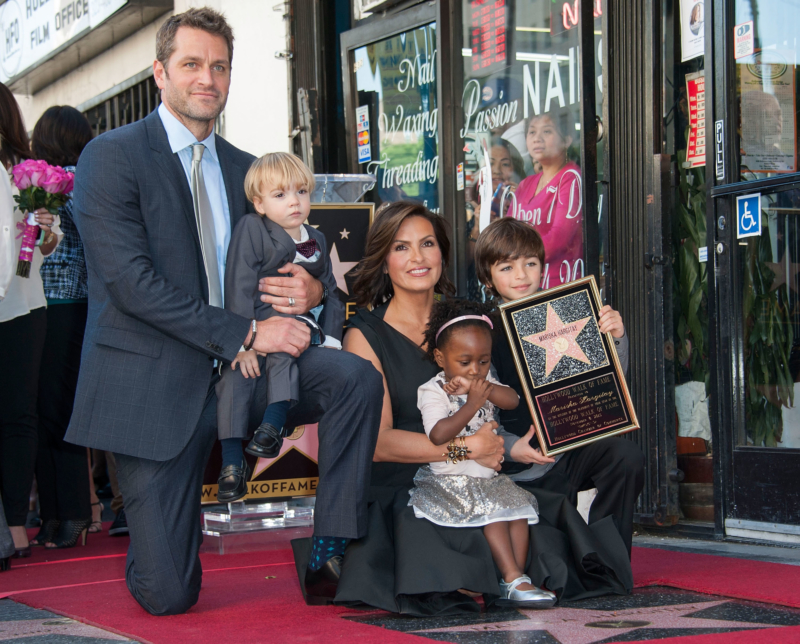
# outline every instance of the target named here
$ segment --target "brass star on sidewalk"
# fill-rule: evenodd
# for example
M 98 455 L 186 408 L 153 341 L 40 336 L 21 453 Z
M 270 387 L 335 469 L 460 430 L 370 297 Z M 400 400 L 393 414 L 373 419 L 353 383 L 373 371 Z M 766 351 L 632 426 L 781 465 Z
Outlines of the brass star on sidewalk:
M 586 364 L 591 364 L 591 362 L 577 343 L 576 338 L 587 324 L 591 318 L 589 317 L 565 324 L 555 311 L 550 303 L 547 303 L 547 314 L 546 327 L 544 331 L 526 336 L 522 339 L 545 350 L 546 354 L 546 364 L 545 377 L 549 377 L 560 361 L 562 357 L 567 356 Z

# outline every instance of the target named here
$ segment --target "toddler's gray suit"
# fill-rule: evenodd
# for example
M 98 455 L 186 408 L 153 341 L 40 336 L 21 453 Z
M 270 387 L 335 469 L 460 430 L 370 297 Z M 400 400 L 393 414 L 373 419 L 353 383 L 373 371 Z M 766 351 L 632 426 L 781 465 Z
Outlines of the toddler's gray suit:
M 250 213 L 240 220 L 233 231 L 226 262 L 224 300 L 225 309 L 244 317 L 261 321 L 274 316 L 295 317 L 275 311 L 271 304 L 261 302 L 258 281 L 264 277 L 280 276 L 277 270 L 287 263 L 293 263 L 297 252 L 295 242 L 284 229 L 264 216 Z M 295 404 L 299 399 L 300 381 L 296 360 L 287 353 L 273 353 L 259 360 L 262 378 L 244 378 L 239 367 L 235 371 L 227 364 L 221 369 L 221 378 L 216 386 L 219 439 L 248 438 L 249 432 L 248 424 L 257 387 L 263 386 L 266 375 L 267 404 L 287 400 Z M 341 341 L 345 314 L 343 304 L 336 294 L 336 284 L 324 235 L 312 227 L 305 225 L 309 238 L 316 241 L 319 256 L 314 261 L 298 264 L 327 287 L 329 294 L 318 321 L 325 334 Z M 310 346 L 310 352 L 322 349 Z

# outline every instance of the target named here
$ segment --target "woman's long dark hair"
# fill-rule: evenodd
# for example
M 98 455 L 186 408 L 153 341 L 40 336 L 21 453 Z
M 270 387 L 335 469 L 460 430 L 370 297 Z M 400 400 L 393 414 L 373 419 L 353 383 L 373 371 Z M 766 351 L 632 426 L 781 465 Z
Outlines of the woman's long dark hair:
M 354 290 L 358 307 L 378 306 L 393 296 L 394 290 L 390 279 L 384 270 L 387 257 L 401 225 L 407 218 L 416 216 L 425 219 L 431 223 L 443 259 L 442 274 L 435 287 L 435 292 L 446 295 L 453 295 L 455 288 L 447 275 L 447 268 L 449 264 L 450 244 L 445 223 L 442 217 L 431 212 L 421 203 L 409 201 L 396 201 L 379 211 L 368 233 L 364 257 L 355 270 Z
M 12 166 L 26 159 L 31 158 L 30 144 L 18 103 L 11 92 L 5 84 L 0 83 L 0 160 L 5 168 Z
M 76 109 L 70 106 L 53 106 L 46 110 L 35 125 L 31 141 L 31 146 L 34 157 L 43 160 L 52 165 L 65 166 L 73 166 L 77 164 L 79 156 L 85 147 L 93 137 L 93 132 L 91 126 L 85 116 Z

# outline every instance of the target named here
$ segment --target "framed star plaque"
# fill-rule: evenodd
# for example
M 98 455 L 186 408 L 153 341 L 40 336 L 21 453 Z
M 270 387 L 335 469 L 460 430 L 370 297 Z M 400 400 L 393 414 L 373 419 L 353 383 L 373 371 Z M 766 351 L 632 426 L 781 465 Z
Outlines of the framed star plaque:
M 344 203 L 332 202 L 330 203 L 312 203 L 310 213 L 306 223 L 318 229 L 325 236 L 334 274 L 337 284 L 337 294 L 346 307 L 346 320 L 354 314 L 356 310 L 354 294 L 352 290 L 353 280 L 352 271 L 363 257 L 368 232 L 374 218 L 374 203 Z
M 598 321 L 601 304 L 594 276 L 590 276 L 500 306 L 500 312 L 543 454 L 552 456 L 603 438 L 638 429 L 639 425 L 611 335 L 600 333 Z

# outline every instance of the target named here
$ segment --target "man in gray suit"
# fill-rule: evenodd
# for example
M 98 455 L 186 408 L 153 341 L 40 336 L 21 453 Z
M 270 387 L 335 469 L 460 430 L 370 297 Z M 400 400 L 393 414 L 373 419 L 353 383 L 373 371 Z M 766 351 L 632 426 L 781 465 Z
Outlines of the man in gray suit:
M 205 463 L 216 436 L 216 364 L 233 361 L 241 346 L 263 353 L 284 352 L 296 357 L 301 375 L 301 407 L 292 421 L 320 422 L 320 467 L 315 534 L 324 543 L 359 537 L 366 533 L 366 498 L 383 394 L 381 377 L 368 362 L 339 351 L 305 351 L 311 338 L 307 326 L 292 318 L 275 317 L 257 323 L 222 309 L 225 260 L 232 227 L 253 207 L 246 201 L 242 182 L 253 158 L 215 135 L 212 127 L 226 102 L 230 83 L 234 37 L 223 16 L 205 7 L 170 17 L 158 31 L 154 74 L 163 103 L 145 119 L 99 136 L 86 147 L 78 164 L 74 194 L 77 224 L 85 247 L 89 277 L 89 310 L 74 410 L 66 438 L 71 442 L 115 453 L 131 538 L 126 571 L 127 586 L 136 600 L 154 616 L 186 612 L 198 599 L 202 573 L 198 554 L 201 541 L 200 494 Z M 302 314 L 323 302 L 323 287 L 299 266 L 286 265 L 293 277 L 268 278 L 261 285 L 266 300 L 285 313 Z M 341 554 L 335 547 L 328 561 L 306 577 L 307 594 L 325 599 L 335 593 Z

